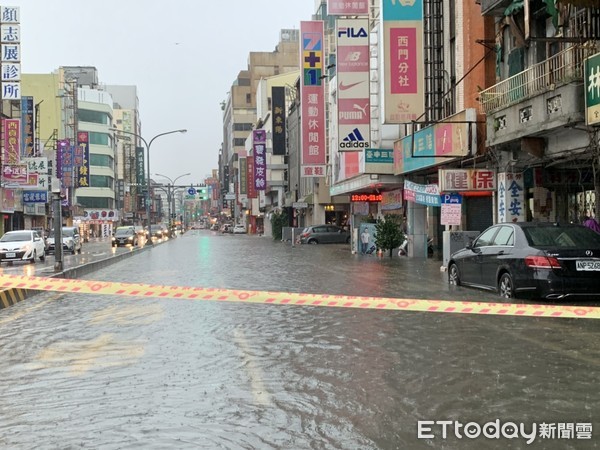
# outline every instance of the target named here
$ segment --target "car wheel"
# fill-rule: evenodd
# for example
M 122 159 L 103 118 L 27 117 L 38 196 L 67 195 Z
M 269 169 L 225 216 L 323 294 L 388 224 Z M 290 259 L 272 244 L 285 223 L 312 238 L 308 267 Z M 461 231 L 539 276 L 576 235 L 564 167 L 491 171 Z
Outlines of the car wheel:
M 308 244 L 312 244 L 314 245 L 318 244 L 318 241 L 315 239 L 310 239 L 308 242 Z
M 459 272 L 458 268 L 456 264 L 452 263 L 449 268 L 448 271 L 448 280 L 450 285 L 460 286 L 461 285 Z
M 45 261 L 45 250 L 40 257 L 39 256 L 40 261 Z
M 498 292 L 500 297 L 508 299 L 515 297 L 514 292 L 514 287 L 512 278 L 509 273 L 503 273 L 500 278 L 498 285 Z

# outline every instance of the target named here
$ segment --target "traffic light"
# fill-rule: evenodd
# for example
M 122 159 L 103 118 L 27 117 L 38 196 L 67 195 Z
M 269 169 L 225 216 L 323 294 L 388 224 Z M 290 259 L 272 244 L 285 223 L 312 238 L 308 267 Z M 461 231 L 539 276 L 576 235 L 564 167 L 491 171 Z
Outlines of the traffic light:
M 199 187 L 196 189 L 197 193 L 198 199 L 203 200 L 208 200 L 208 188 L 206 187 Z

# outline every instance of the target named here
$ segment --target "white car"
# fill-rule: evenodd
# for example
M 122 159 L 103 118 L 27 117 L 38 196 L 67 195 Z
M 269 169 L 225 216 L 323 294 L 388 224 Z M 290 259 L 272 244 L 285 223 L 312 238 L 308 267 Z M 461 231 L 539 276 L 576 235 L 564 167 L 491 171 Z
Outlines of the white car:
M 244 226 L 242 225 L 235 225 L 233 229 L 233 234 L 246 234 L 246 230 Z
M 5 233 L 0 240 L 0 263 L 7 261 L 27 261 L 34 263 L 36 258 L 40 258 L 41 262 L 45 260 L 45 248 L 44 241 L 37 231 L 29 230 L 22 230 L 18 231 L 10 231 Z

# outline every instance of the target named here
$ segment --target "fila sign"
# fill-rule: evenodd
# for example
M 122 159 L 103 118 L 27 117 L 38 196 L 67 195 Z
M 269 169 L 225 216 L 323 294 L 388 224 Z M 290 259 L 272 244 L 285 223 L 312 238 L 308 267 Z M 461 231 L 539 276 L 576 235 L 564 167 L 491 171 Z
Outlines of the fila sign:
M 369 21 L 365 18 L 359 19 L 337 19 L 337 53 L 338 57 L 337 72 L 337 121 L 338 125 L 337 148 L 338 152 L 359 151 L 370 147 L 370 113 L 371 109 L 370 100 L 369 29 Z

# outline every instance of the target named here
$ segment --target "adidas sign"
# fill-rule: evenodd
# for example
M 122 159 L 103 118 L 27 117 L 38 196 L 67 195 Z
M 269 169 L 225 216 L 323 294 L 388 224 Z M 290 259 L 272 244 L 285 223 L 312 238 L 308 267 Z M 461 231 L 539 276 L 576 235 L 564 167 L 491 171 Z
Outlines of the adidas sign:
M 339 149 L 354 149 L 367 148 L 371 146 L 364 138 L 360 132 L 359 128 L 356 128 L 344 138 L 342 142 L 339 143 Z

